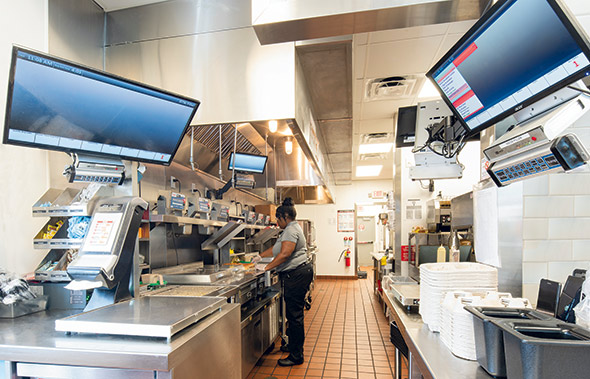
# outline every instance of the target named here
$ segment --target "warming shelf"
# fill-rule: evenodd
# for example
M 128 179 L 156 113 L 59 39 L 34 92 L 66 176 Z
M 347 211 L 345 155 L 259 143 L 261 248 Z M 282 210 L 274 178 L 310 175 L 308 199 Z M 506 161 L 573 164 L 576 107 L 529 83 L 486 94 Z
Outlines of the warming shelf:
M 201 244 L 201 250 L 212 250 L 219 249 L 228 243 L 228 242 L 245 228 L 245 224 L 231 221 L 224 225 L 220 230 L 216 231 L 213 235 Z
M 55 331 L 68 332 L 137 336 L 170 338 L 175 334 L 217 310 L 228 301 L 223 297 L 170 297 L 150 296 L 114 304 L 55 321 Z

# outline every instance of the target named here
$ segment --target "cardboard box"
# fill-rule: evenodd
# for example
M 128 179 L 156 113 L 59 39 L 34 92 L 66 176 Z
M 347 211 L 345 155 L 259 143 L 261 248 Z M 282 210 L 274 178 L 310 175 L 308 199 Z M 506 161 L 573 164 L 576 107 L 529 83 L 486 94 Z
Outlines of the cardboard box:
M 269 215 L 271 220 L 271 223 L 276 223 L 276 219 L 275 215 L 277 206 L 273 204 L 264 204 L 262 205 L 256 205 L 255 208 L 255 212 L 267 215 Z

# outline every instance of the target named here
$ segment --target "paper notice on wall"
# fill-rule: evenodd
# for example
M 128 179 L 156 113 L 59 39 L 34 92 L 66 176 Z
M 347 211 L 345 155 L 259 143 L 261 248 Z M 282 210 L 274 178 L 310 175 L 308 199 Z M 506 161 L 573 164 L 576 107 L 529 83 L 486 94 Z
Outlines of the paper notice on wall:
M 498 243 L 499 239 L 498 230 L 498 188 L 494 186 L 489 188 L 478 190 L 474 190 L 473 200 L 474 206 L 474 244 L 476 259 L 478 262 L 488 264 L 497 267 L 501 267 L 501 262 L 498 249 Z
M 408 199 L 406 205 L 406 218 L 407 220 L 411 220 L 422 219 L 422 205 L 420 200 L 418 199 Z
M 355 210 L 338 210 L 337 215 L 337 232 L 355 232 Z

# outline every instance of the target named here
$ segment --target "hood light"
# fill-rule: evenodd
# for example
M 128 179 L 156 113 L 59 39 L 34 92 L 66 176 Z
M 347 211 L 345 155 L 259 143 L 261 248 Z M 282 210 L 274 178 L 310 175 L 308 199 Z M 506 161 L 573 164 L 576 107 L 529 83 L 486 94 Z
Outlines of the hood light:
M 290 139 L 286 139 L 288 140 L 285 143 L 285 151 L 287 155 L 290 155 L 292 153 L 293 149 L 293 143 Z
M 278 122 L 275 120 L 271 120 L 267 122 L 269 123 L 268 124 L 269 130 L 271 133 L 275 133 L 277 130 L 278 126 Z

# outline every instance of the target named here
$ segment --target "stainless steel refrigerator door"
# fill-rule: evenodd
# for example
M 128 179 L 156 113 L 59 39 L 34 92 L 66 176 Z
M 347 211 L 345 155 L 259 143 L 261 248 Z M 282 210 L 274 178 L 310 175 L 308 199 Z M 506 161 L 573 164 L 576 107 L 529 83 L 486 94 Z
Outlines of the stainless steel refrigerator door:
M 366 216 L 358 217 L 355 218 L 355 229 L 356 241 L 355 246 L 357 266 L 373 266 L 371 253 L 374 251 L 374 241 L 376 236 L 375 221 L 375 216 Z

